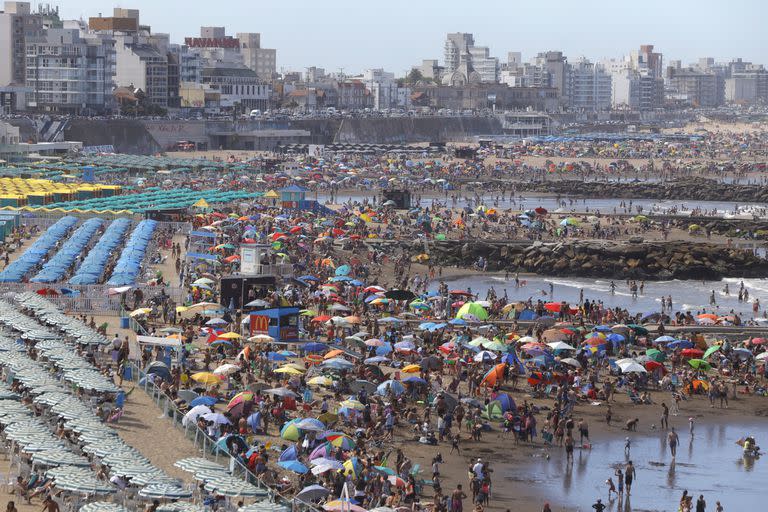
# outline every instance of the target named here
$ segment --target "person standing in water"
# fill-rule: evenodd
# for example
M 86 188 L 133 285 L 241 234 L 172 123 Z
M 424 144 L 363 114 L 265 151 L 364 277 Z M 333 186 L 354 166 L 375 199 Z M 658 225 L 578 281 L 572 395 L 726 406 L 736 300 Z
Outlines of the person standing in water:
M 675 458 L 676 456 L 676 449 L 679 442 L 679 438 L 673 426 L 671 430 L 668 434 L 667 439 L 672 457 Z
M 627 495 L 629 496 L 631 493 L 631 487 L 636 475 L 635 466 L 634 468 L 633 461 L 629 460 L 625 468 L 625 473 L 624 475 Z

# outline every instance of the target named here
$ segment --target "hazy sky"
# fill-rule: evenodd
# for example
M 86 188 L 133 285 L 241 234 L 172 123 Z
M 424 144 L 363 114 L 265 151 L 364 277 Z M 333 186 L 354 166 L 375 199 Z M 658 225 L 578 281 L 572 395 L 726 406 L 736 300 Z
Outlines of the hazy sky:
M 181 42 L 185 36 L 197 36 L 201 25 L 225 26 L 229 35 L 238 32 L 261 32 L 263 47 L 277 49 L 278 70 L 301 70 L 311 65 L 352 74 L 371 67 L 381 67 L 398 74 L 427 58 L 441 59 L 446 32 L 472 32 L 477 45 L 490 46 L 491 54 L 506 62 L 507 51 L 522 51 L 524 62 L 543 50 L 562 50 L 571 60 L 583 55 L 594 60 L 627 54 L 641 44 L 653 44 L 664 54 L 665 66 L 669 59 L 680 59 L 687 63 L 708 55 L 720 61 L 738 57 L 768 65 L 768 0 L 468 0 L 385 0 L 376 2 L 356 0 L 134 0 L 115 4 L 101 0 L 34 0 L 33 4 L 43 1 L 58 4 L 65 19 L 110 14 L 113 6 L 141 9 L 141 23 L 151 25 L 154 32 L 170 32 L 172 42 Z

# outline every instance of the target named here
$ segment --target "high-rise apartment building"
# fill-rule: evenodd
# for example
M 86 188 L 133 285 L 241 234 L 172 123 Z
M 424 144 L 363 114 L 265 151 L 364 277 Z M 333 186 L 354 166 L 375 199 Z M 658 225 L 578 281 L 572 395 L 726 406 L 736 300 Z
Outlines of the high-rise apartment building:
M 240 51 L 243 56 L 244 65 L 252 70 L 261 78 L 265 80 L 272 79 L 276 73 L 276 49 L 261 48 L 260 33 L 238 33 L 237 38 L 240 44 Z
M 68 26 L 67 28 L 49 28 L 38 35 L 26 38 L 26 84 L 32 91 L 27 100 L 27 107 L 43 111 L 89 114 L 102 113 L 111 106 L 115 69 L 115 41 L 109 38 L 83 37 L 85 28 Z M 77 25 L 76 21 L 67 25 Z
M 565 94 L 569 108 L 574 110 L 597 111 L 610 109 L 611 105 L 612 84 L 611 75 L 606 72 L 602 65 L 591 62 L 585 58 L 581 58 L 567 65 L 565 83 Z
M 5 1 L 0 17 L 0 86 L 13 85 L 24 85 L 26 78 L 26 37 L 35 37 L 43 31 L 43 17 L 32 14 L 30 2 Z

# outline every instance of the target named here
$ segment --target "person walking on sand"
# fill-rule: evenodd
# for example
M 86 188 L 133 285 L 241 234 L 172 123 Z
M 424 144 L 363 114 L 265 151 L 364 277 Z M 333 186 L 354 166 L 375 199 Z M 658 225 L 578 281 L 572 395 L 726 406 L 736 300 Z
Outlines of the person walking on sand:
M 635 468 L 631 459 L 625 467 L 625 475 L 624 473 L 627 496 L 631 495 L 631 487 L 636 475 Z
M 664 429 L 668 429 L 669 427 L 668 419 L 669 413 L 669 409 L 665 402 L 662 402 L 661 407 L 662 407 L 661 424 L 661 428 Z
M 668 434 L 667 439 L 668 443 L 672 457 L 675 458 L 676 456 L 676 449 L 679 442 L 679 437 L 673 426 L 671 430 Z

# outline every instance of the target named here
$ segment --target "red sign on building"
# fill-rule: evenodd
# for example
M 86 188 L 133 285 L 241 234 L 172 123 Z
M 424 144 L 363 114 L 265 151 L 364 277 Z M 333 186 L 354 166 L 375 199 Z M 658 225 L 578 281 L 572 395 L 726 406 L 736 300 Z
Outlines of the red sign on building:
M 239 39 L 230 37 L 220 38 L 199 38 L 187 37 L 185 40 L 185 45 L 189 47 L 198 48 L 220 48 L 237 49 L 240 45 Z

